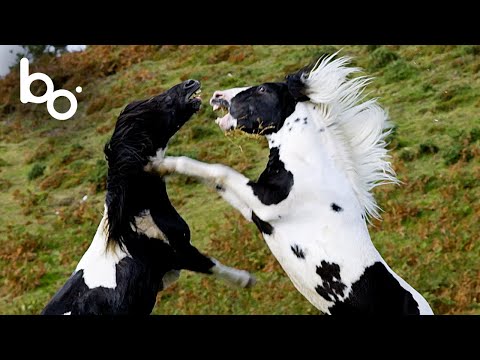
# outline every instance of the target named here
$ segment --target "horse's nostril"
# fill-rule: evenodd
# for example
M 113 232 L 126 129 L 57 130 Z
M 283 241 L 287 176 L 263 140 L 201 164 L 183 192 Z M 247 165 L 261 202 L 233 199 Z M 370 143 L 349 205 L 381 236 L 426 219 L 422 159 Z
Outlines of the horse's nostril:
M 193 87 L 196 83 L 196 81 L 191 79 L 190 79 L 186 81 L 184 85 L 184 88 L 187 89 Z
M 222 95 L 221 93 L 215 93 L 214 97 L 215 95 L 215 98 L 219 98 L 223 96 Z

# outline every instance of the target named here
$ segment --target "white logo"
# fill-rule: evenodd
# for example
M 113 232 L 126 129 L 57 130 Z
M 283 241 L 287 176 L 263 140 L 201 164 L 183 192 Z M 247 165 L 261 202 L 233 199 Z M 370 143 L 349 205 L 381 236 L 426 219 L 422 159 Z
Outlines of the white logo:
M 58 120 L 66 120 L 72 117 L 75 113 L 77 109 L 77 99 L 71 92 L 63 89 L 54 91 L 54 86 L 53 82 L 49 76 L 43 73 L 38 72 L 30 75 L 29 72 L 29 60 L 23 57 L 20 61 L 20 101 L 25 104 L 29 102 L 38 104 L 47 102 L 47 110 L 51 116 Z M 31 92 L 30 88 L 31 84 L 34 80 L 39 80 L 45 83 L 47 90 L 42 96 L 34 96 Z M 54 103 L 57 98 L 62 96 L 67 98 L 70 102 L 70 109 L 64 113 L 57 112 L 54 107 Z M 78 93 L 82 92 L 82 88 L 79 85 L 76 89 L 77 94 Z

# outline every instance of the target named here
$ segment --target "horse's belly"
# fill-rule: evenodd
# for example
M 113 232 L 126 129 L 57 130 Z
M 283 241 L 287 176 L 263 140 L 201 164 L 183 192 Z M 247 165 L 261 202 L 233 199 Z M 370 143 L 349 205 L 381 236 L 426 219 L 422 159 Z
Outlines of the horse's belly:
M 287 239 L 296 239 L 287 241 L 281 232 L 276 231 L 273 235 L 264 235 L 264 238 L 271 251 L 298 291 L 311 303 L 320 310 L 325 312 L 332 303 L 327 301 L 319 295 L 315 289 L 321 281 L 316 271 L 316 267 L 325 256 L 320 246 L 312 246 L 313 239 L 303 239 L 300 237 L 287 237 Z

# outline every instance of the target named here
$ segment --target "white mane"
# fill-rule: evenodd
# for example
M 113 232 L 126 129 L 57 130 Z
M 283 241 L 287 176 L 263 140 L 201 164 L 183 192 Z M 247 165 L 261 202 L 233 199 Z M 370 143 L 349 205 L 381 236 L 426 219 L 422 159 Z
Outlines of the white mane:
M 337 157 L 343 165 L 361 204 L 364 208 L 365 213 L 369 216 L 379 219 L 379 208 L 371 192 L 374 187 L 390 183 L 400 183 L 388 160 L 390 157 L 387 153 L 385 138 L 392 132 L 391 127 L 388 121 L 388 115 L 377 103 L 375 99 L 362 102 L 363 98 L 362 92 L 371 79 L 364 76 L 348 79 L 349 75 L 359 72 L 359 68 L 344 66 L 349 64 L 350 58 L 344 57 L 333 60 L 337 53 L 320 59 L 308 75 L 304 74 L 303 81 L 306 87 L 305 94 L 309 97 L 311 102 L 319 105 L 319 115 L 331 131 L 338 145 L 337 152 Z

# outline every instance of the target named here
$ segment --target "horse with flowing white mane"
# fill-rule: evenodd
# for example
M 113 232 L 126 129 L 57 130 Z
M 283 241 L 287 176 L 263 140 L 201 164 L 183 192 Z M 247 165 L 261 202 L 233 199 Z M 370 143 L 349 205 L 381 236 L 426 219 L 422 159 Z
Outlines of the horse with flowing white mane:
M 369 217 L 379 218 L 379 208 L 370 190 L 379 185 L 398 182 L 388 160 L 385 138 L 390 133 L 387 114 L 374 99 L 365 101 L 362 92 L 371 79 L 365 76 L 349 77 L 361 69 L 347 66 L 350 59 L 345 57 L 334 59 L 335 54 L 319 60 L 315 66 L 288 76 L 285 82 L 267 83 L 261 85 L 215 92 L 210 102 L 216 110 L 224 106 L 229 112 L 216 121 L 225 132 L 236 128 L 249 133 L 266 135 L 271 153 L 266 169 L 255 182 L 226 166 L 218 164 L 207 164 L 185 157 L 152 158 L 150 167 L 162 173 L 176 172 L 212 181 L 223 198 L 240 211 L 247 220 L 254 222 L 262 233 L 267 244 L 297 289 L 316 307 L 326 314 L 433 314 L 428 302 L 413 288 L 389 267 L 374 246 L 369 235 L 367 223 Z

